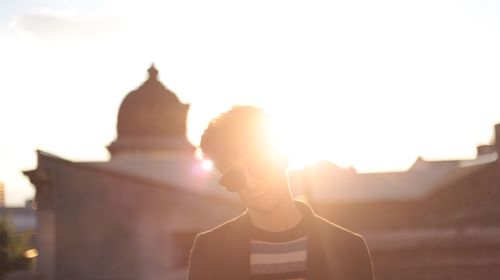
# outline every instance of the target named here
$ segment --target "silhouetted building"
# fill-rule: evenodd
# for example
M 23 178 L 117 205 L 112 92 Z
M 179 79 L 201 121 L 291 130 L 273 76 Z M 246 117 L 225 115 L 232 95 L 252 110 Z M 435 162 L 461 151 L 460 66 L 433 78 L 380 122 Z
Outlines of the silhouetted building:
M 74 162 L 37 150 L 38 164 L 36 169 L 24 172 L 36 187 L 38 270 L 47 280 L 76 279 L 183 279 L 189 251 L 195 234 L 237 215 L 243 210 L 235 196 L 218 187 L 216 175 L 201 168 L 201 162 L 194 157 L 194 148 L 186 139 L 186 120 L 189 104 L 184 104 L 158 80 L 158 71 L 152 66 L 146 81 L 123 99 L 118 115 L 117 138 L 107 147 L 112 157 L 107 162 Z M 377 279 L 497 279 L 500 274 L 500 217 L 498 144 L 478 146 L 478 157 L 472 160 L 429 161 L 419 158 L 407 172 L 359 173 L 351 168 L 344 169 L 328 162 L 321 162 L 302 171 L 289 174 L 294 195 L 306 197 L 319 214 L 339 224 L 364 234 L 372 252 Z M 500 139 L 499 126 L 496 126 L 496 138 Z
M 500 279 L 500 162 L 496 159 L 497 151 L 490 153 L 479 153 L 477 161 L 473 164 L 465 164 L 452 171 L 439 181 L 428 194 L 416 201 L 385 205 L 388 213 L 397 213 L 388 216 L 397 216 L 402 222 L 404 217 L 413 221 L 398 229 L 378 229 L 367 235 L 368 242 L 371 246 L 379 279 L 446 279 L 455 280 L 478 279 Z M 496 125 L 496 136 L 498 140 L 500 125 Z M 373 216 L 366 213 L 364 218 L 368 220 Z
M 500 140 L 493 145 L 479 146 L 476 158 L 471 160 L 425 161 L 420 157 L 408 171 L 360 174 L 351 169 L 344 169 L 324 163 L 295 174 L 297 188 L 308 186 L 309 199 L 319 213 L 337 223 L 363 233 L 372 252 L 377 279 L 445 279 L 454 280 L 477 279 L 500 279 L 500 163 L 498 156 L 500 149 Z M 496 139 L 500 139 L 500 123 L 495 128 Z
M 189 252 L 195 234 L 237 215 L 243 210 L 234 196 L 217 187 L 217 180 L 212 173 L 201 169 L 201 162 L 194 157 L 194 147 L 186 140 L 186 118 L 189 105 L 180 103 L 177 97 L 158 81 L 158 71 L 152 66 L 149 70 L 149 78 L 138 88 L 125 97 L 119 111 L 117 126 L 117 138 L 108 148 L 112 158 L 105 162 L 73 162 L 41 151 L 37 151 L 38 163 L 37 169 L 25 172 L 36 188 L 37 217 L 38 221 L 37 240 L 39 255 L 36 268 L 47 279 L 183 279 Z
M 495 225 L 500 227 L 500 161 L 496 159 L 500 151 L 500 123 L 495 126 L 496 143 L 490 146 L 490 155 L 494 155 L 491 161 L 485 161 L 480 164 L 467 166 L 453 172 L 437 185 L 434 191 L 425 198 L 424 205 L 424 211 L 427 223 L 433 225 L 480 226 L 490 226 Z
M 403 228 L 423 226 L 429 224 L 432 219 L 429 212 L 422 210 L 424 202 L 453 180 L 461 181 L 474 170 L 481 170 L 497 162 L 496 152 L 478 154 L 475 159 L 459 160 L 428 161 L 419 157 L 407 171 L 370 173 L 359 173 L 351 168 L 344 169 L 327 162 L 320 162 L 301 171 L 290 172 L 291 182 L 295 193 L 307 196 L 309 200 L 322 215 L 347 227 L 362 231 L 380 228 Z
M 174 93 L 167 89 L 158 79 L 158 72 L 153 66 L 148 70 L 149 78 L 138 88 L 127 95 L 120 106 L 117 123 L 117 139 L 107 147 L 111 155 L 111 161 L 122 157 L 152 155 L 156 157 L 166 154 L 175 153 L 184 153 L 191 155 L 195 149 L 188 141 L 186 135 L 186 122 L 189 104 L 182 104 Z

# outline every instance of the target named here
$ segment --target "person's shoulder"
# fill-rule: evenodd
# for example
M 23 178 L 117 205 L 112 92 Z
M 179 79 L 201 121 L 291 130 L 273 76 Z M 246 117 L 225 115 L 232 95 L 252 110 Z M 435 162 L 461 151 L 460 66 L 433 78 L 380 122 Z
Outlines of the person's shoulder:
M 322 248 L 331 248 L 329 253 L 337 254 L 342 259 L 345 270 L 350 279 L 374 279 L 371 258 L 365 239 L 359 234 L 338 225 L 319 216 L 315 216 L 316 223 L 317 237 L 322 238 L 320 240 Z
M 365 243 L 363 236 L 350 230 L 336 224 L 320 216 L 316 215 L 315 218 L 316 229 L 322 233 L 326 235 L 339 241 L 351 243 L 352 242 L 358 243 L 361 242 Z
M 240 215 L 223 223 L 218 225 L 213 228 L 203 232 L 199 233 L 196 237 L 197 240 L 202 241 L 209 242 L 213 242 L 221 239 L 223 240 L 239 234 L 239 232 L 244 230 L 245 226 L 246 212 Z
M 355 243 L 359 244 L 364 243 L 364 239 L 361 235 L 336 224 L 316 214 L 312 207 L 304 201 L 296 200 L 295 202 L 297 207 L 308 217 L 308 220 L 312 220 L 313 232 L 316 237 L 327 238 L 326 240 L 331 241 L 335 241 L 339 243 L 344 243 L 348 245 Z

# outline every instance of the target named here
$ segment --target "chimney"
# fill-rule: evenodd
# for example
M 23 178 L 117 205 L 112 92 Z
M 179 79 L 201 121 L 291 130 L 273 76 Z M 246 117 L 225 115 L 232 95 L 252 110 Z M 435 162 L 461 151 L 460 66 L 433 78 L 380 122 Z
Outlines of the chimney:
M 477 156 L 485 155 L 494 153 L 495 151 L 496 153 L 496 145 L 481 145 L 477 146 Z
M 500 155 L 500 123 L 496 123 L 498 124 L 495 124 L 495 139 L 494 143 L 495 149 L 497 153 L 497 155 Z

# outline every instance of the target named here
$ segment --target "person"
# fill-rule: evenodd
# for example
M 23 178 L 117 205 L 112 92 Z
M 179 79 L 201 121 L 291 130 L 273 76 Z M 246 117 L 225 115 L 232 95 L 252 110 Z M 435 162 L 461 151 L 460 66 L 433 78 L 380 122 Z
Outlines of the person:
M 188 280 L 209 279 L 230 279 L 234 280 L 249 279 L 305 279 L 312 280 L 331 279 L 354 280 L 370 280 L 374 279 L 370 254 L 363 237 L 330 222 L 316 214 L 308 204 L 293 199 L 289 186 L 286 157 L 271 144 L 268 118 L 259 107 L 248 106 L 236 106 L 211 121 L 202 136 L 200 146 L 204 156 L 210 159 L 221 174 L 219 184 L 232 192 L 236 192 L 247 209 L 243 214 L 208 231 L 198 234 L 191 250 L 188 271 Z

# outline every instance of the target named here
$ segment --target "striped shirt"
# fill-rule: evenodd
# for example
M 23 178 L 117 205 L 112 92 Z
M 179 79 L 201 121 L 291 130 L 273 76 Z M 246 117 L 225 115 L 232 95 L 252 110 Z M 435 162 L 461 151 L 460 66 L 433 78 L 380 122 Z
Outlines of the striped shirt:
M 284 232 L 267 232 L 254 227 L 253 232 L 253 238 L 250 244 L 250 279 L 255 280 L 272 280 L 276 279 L 297 280 L 305 280 L 307 269 L 307 238 L 305 232 L 305 228 L 302 222 L 295 227 Z

